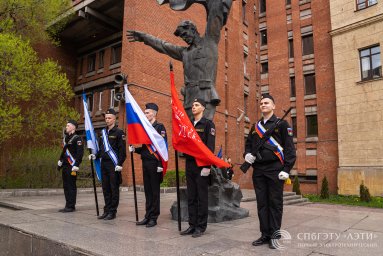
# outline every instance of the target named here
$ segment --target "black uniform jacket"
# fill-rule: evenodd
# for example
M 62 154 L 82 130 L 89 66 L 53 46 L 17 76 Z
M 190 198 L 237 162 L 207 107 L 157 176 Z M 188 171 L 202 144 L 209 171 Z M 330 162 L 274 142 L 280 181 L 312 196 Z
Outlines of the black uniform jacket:
M 75 160 L 74 166 L 80 167 L 79 166 L 82 161 L 83 155 L 84 153 L 83 142 L 80 136 L 74 133 L 73 134 L 65 136 L 65 143 L 62 154 L 61 153 L 60 161 L 62 161 L 64 165 L 70 165 L 69 161 L 68 163 L 67 157 L 65 153 L 66 149 L 68 149 L 70 153 Z
M 137 147 L 135 150 L 136 153 L 141 154 L 141 159 L 143 160 L 158 161 L 158 166 L 161 167 L 162 167 L 162 162 L 156 156 L 156 155 L 149 150 L 147 145 L 142 145 L 142 147 Z M 156 131 L 163 137 L 164 137 L 166 142 L 167 142 L 167 135 L 166 130 L 163 124 L 156 121 L 152 124 Z
M 109 143 L 113 150 L 116 154 L 118 158 L 118 166 L 122 166 L 126 158 L 126 146 L 125 135 L 123 131 L 116 126 L 115 126 L 109 131 L 108 136 Z M 97 158 L 102 158 L 102 160 L 111 160 L 107 152 L 105 152 L 105 146 L 103 143 L 102 133 L 99 139 L 99 144 L 100 150 L 97 155 Z M 108 130 L 108 128 L 105 129 Z
M 278 157 L 274 154 L 273 148 L 268 145 L 262 147 L 260 151 L 261 157 L 262 155 L 262 160 L 256 159 L 252 166 L 255 171 L 279 170 L 284 172 L 289 173 L 294 165 L 296 158 L 296 152 L 293 141 L 293 134 L 292 130 L 287 122 L 284 120 L 279 123 L 279 124 L 271 136 L 282 146 L 284 155 L 284 163 L 282 164 Z M 257 142 L 260 138 L 255 130 L 256 122 L 252 127 L 246 141 L 245 150 L 244 157 L 247 153 L 251 153 Z M 278 119 L 274 114 L 264 125 L 263 121 L 263 117 L 261 120 L 263 127 L 267 130 L 272 124 L 278 120 Z
M 203 116 L 194 126 L 196 131 L 200 137 L 203 143 L 214 153 L 215 145 L 215 137 L 216 133 L 215 129 L 215 125 L 211 120 L 207 119 Z M 186 159 L 195 159 L 192 156 L 185 154 Z M 210 168 L 210 165 L 205 167 Z M 192 120 L 193 125 L 194 124 L 194 120 Z

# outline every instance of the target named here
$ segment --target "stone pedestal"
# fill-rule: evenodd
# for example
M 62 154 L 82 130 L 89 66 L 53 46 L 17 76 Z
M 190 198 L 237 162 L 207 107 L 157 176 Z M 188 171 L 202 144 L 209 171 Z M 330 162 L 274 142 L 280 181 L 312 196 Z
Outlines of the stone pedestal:
M 220 169 L 212 167 L 210 176 L 211 180 L 211 185 L 209 186 L 208 203 L 208 210 L 209 214 L 208 219 L 208 223 L 213 223 L 244 218 L 249 216 L 249 210 L 240 207 L 240 203 L 243 196 L 238 184 L 224 178 Z M 186 188 L 182 187 L 180 189 L 181 221 L 188 221 L 187 192 Z M 175 201 L 170 209 L 173 221 L 178 219 L 177 206 L 177 202 Z

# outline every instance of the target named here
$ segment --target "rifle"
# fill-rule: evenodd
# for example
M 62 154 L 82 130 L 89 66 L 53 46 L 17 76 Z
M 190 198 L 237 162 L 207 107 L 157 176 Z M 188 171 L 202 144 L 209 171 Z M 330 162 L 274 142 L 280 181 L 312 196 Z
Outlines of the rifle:
M 255 155 L 257 160 L 262 160 L 262 157 L 259 151 L 263 147 L 266 142 L 271 136 L 274 131 L 278 126 L 281 121 L 287 116 L 292 109 L 292 107 L 290 107 L 285 113 L 282 118 L 273 123 L 271 127 L 264 133 L 263 137 L 259 140 L 257 140 L 257 144 L 255 145 L 254 149 L 251 153 L 254 157 Z M 240 167 L 243 173 L 246 173 L 250 167 L 252 165 L 251 164 L 245 161 Z

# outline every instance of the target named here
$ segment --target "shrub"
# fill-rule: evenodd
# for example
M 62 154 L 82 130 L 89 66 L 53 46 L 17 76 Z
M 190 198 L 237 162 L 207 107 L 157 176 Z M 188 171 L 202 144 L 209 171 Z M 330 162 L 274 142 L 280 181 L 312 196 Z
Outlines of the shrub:
M 328 199 L 330 197 L 329 194 L 329 187 L 328 182 L 326 176 L 325 176 L 322 181 L 321 189 L 320 198 L 324 199 Z
M 162 183 L 161 182 L 161 187 L 176 187 L 176 171 L 174 170 L 168 170 L 166 173 L 166 174 Z M 179 170 L 179 178 L 180 186 L 186 186 L 186 180 L 185 171 L 183 170 Z
M 366 202 L 370 202 L 371 200 L 371 196 L 369 192 L 369 189 L 363 184 L 363 180 L 362 183 L 360 186 L 360 200 Z
M 11 188 L 58 188 L 62 187 L 62 175 L 61 171 L 57 171 L 57 164 L 61 151 L 61 147 L 54 147 L 25 148 L 13 153 L 12 157 L 9 161 L 9 165 L 4 176 L 0 178 L 0 189 Z M 77 184 L 78 187 L 92 187 L 90 164 L 85 153 L 83 160 L 80 166 L 80 171 L 78 175 Z
M 293 187 L 292 191 L 296 193 L 297 195 L 301 195 L 300 186 L 299 179 L 297 175 L 296 175 L 294 179 L 293 186 Z

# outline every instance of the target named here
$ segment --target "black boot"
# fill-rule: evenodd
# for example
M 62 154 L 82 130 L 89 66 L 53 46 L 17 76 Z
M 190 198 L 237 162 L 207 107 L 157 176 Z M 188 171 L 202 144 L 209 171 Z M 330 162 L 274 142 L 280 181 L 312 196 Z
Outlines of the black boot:
M 269 243 L 270 239 L 269 237 L 263 236 L 258 239 L 252 242 L 253 247 L 254 246 L 258 246 Z
M 105 216 L 104 220 L 111 220 L 116 218 L 116 214 L 114 213 L 108 213 L 106 217 Z
M 143 220 L 136 222 L 136 225 L 144 225 L 148 224 L 149 220 L 150 219 L 144 218 Z
M 194 227 L 190 227 L 189 225 L 189 228 L 181 232 L 180 235 L 192 235 L 194 233 L 195 229 Z
M 104 219 L 108 214 L 108 212 L 104 212 L 102 215 L 97 217 L 97 219 Z

